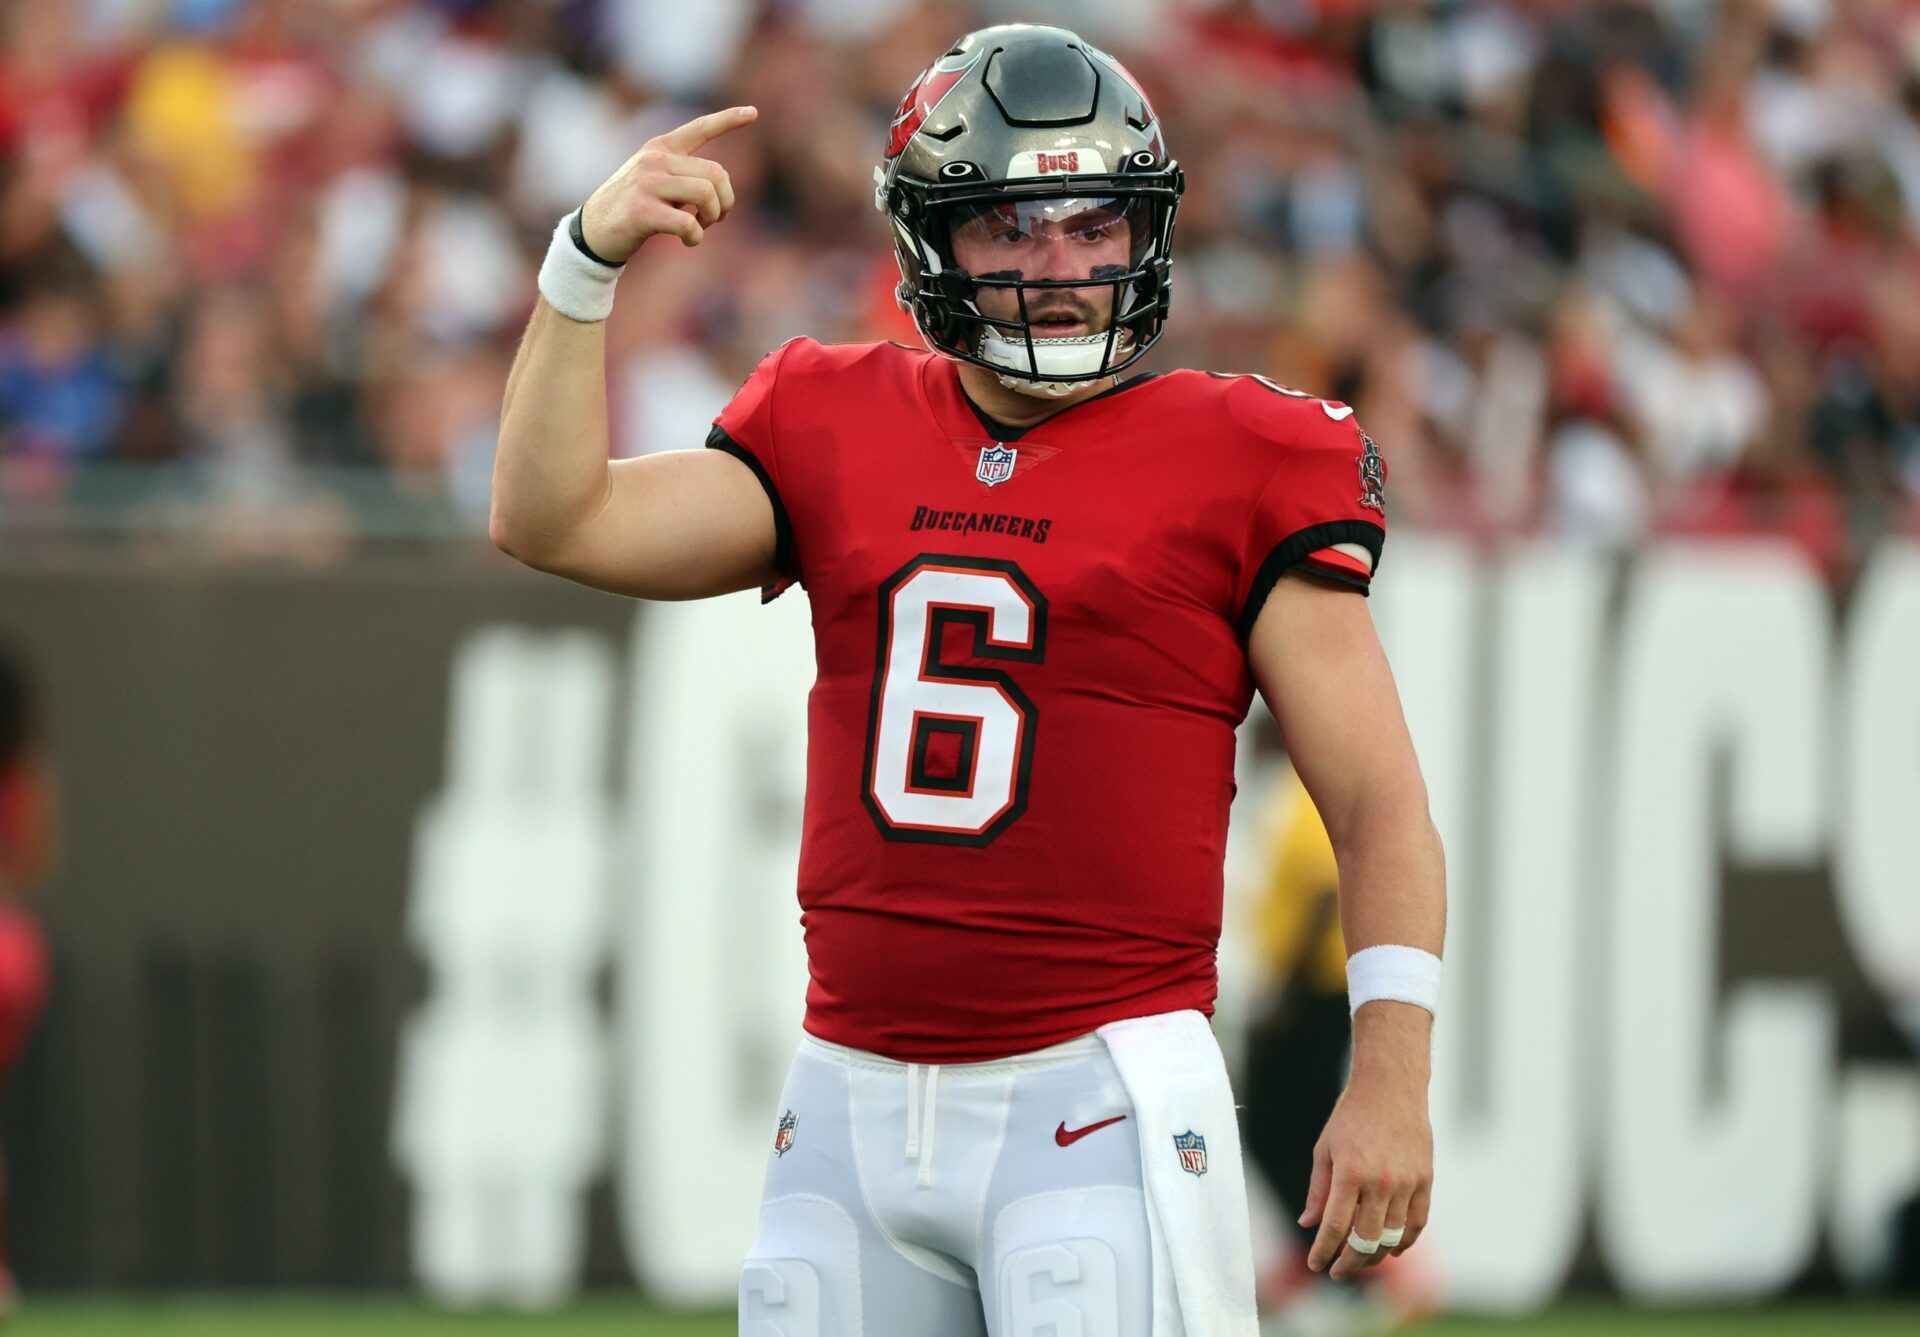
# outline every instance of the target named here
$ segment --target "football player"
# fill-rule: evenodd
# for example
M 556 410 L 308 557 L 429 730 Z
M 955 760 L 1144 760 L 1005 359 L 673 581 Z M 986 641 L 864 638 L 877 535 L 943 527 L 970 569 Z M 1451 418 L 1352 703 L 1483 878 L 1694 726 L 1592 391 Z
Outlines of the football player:
M 1209 1029 L 1236 730 L 1257 687 L 1272 709 L 1337 848 L 1355 1035 L 1351 1078 L 1316 1150 L 1306 1219 L 1318 1225 L 1310 1264 L 1340 1279 L 1414 1244 L 1428 1218 L 1432 1147 L 1425 1099 L 1444 914 L 1442 855 L 1396 692 L 1363 600 L 1382 549 L 1385 473 L 1350 408 L 1240 375 L 1135 372 L 1166 322 L 1181 174 L 1146 95 L 1120 64 L 1066 30 L 1014 24 L 970 33 L 913 83 L 890 128 L 876 187 L 924 348 L 792 341 L 767 356 L 716 421 L 704 449 L 608 463 L 603 328 L 622 264 L 654 236 L 696 246 L 736 205 L 728 174 L 700 150 L 755 119 L 751 106 L 707 114 L 648 143 L 554 231 L 534 312 L 506 388 L 492 512 L 493 541 L 525 563 L 599 588 L 659 600 L 805 584 L 817 643 L 799 892 L 810 968 L 804 1039 L 771 1122 L 765 1198 L 739 1292 L 742 1333 L 936 1337 L 1078 1331 L 1089 1337 L 1252 1334 L 1253 1282 L 1240 1151 L 1225 1068 Z

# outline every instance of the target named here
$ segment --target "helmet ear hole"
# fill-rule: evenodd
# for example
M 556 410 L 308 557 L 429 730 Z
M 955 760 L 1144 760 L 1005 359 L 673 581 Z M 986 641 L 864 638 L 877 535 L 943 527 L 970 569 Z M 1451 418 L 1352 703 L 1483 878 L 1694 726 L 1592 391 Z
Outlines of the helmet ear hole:
M 934 305 L 921 297 L 916 299 L 913 312 L 919 325 L 937 344 L 949 348 L 957 348 L 961 343 L 960 323 L 945 307 L 936 309 Z

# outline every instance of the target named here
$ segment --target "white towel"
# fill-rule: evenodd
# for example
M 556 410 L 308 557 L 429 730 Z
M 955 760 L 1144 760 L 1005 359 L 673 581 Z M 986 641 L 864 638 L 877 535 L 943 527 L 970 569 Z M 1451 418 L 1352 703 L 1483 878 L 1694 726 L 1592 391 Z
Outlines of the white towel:
M 1153 1254 L 1153 1337 L 1258 1337 L 1248 1203 L 1234 1104 L 1223 1057 L 1206 1018 L 1189 1010 L 1119 1021 L 1098 1029 L 1132 1101 L 1140 1139 Z

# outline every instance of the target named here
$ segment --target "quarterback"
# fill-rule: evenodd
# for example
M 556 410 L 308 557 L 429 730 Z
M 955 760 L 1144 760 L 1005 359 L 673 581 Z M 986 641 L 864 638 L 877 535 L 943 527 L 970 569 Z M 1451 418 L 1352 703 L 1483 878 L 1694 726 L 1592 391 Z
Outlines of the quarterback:
M 767 356 L 714 423 L 705 448 L 608 463 L 603 326 L 623 263 L 654 236 L 696 247 L 736 204 L 728 174 L 700 150 L 755 120 L 751 106 L 707 114 L 646 144 L 554 232 L 533 314 L 506 387 L 491 517 L 494 542 L 531 567 L 648 600 L 806 587 L 816 642 L 799 892 L 810 972 L 803 1039 L 769 1130 L 759 1231 L 740 1275 L 740 1330 L 751 1337 L 1176 1337 L 1255 1332 L 1251 1250 L 1233 1097 L 1211 1026 L 1236 728 L 1260 690 L 1326 823 L 1338 856 L 1354 1033 L 1351 1079 L 1318 1144 L 1303 1223 L 1319 1226 L 1308 1262 L 1340 1279 L 1414 1245 L 1428 1219 L 1432 1167 L 1426 1089 L 1444 920 L 1443 859 L 1392 678 L 1362 599 L 1382 553 L 1385 469 L 1350 408 L 1242 375 L 1135 372 L 1168 319 L 1174 222 L 1185 181 L 1145 93 L 1115 60 L 1063 29 L 1012 24 L 967 35 L 920 76 L 899 105 L 874 179 L 922 348 L 792 341 Z

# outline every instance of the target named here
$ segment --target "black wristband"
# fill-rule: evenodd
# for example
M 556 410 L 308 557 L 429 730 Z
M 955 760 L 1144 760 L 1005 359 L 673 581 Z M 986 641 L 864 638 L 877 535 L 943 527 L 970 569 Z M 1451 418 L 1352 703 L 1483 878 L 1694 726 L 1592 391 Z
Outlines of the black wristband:
M 575 247 L 586 257 L 607 268 L 618 269 L 623 267 L 623 263 L 610 261 L 602 257 L 593 251 L 584 238 L 582 222 L 583 207 L 571 213 L 569 224 L 570 236 Z

